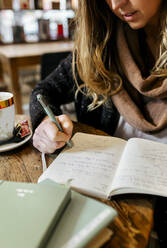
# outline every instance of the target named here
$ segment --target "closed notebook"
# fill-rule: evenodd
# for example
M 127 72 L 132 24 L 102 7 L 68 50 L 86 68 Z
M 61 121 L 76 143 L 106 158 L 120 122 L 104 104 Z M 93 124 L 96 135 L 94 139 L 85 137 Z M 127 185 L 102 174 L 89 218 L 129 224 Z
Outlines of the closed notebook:
M 78 248 L 85 247 L 98 233 L 112 221 L 117 214 L 115 210 L 111 207 L 98 201 L 82 195 L 76 192 L 72 191 L 71 200 L 65 211 L 53 232 L 51 237 L 48 242 L 45 248 Z
M 45 247 L 46 243 L 51 232 L 55 226 L 59 218 L 64 210 L 66 206 L 69 202 L 71 197 L 71 192 L 69 188 L 56 184 L 42 184 L 22 183 L 14 182 L 0 181 L 0 247 L 5 248 L 38 248 Z

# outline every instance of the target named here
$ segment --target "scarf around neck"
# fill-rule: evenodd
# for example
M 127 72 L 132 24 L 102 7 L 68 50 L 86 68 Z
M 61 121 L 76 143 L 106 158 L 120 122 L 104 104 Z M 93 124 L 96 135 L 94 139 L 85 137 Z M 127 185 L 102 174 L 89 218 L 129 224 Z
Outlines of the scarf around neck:
M 167 77 L 157 77 L 153 75 L 149 75 L 146 77 L 144 77 L 135 60 L 131 50 L 127 41 L 127 37 L 133 42 L 135 47 L 135 41 L 136 43 L 136 49 L 138 46 L 136 36 L 137 32 L 136 31 L 125 34 L 125 30 L 123 29 L 123 25 L 118 25 L 117 42 L 117 47 L 119 64 L 125 76 L 127 83 L 123 82 L 123 87 L 117 94 L 112 97 L 113 102 L 122 117 L 123 116 L 124 120 L 134 127 L 142 131 L 147 132 L 156 132 L 167 127 Z M 136 51 L 137 54 L 140 51 Z M 146 101 L 142 100 L 146 98 Z

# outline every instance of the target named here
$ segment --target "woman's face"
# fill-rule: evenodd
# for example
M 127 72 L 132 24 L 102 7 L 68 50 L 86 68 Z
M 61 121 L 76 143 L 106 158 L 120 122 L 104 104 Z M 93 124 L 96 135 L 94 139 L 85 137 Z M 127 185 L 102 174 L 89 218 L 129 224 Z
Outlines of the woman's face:
M 156 25 L 158 21 L 159 15 L 159 11 L 162 0 L 106 0 L 107 3 L 114 14 L 122 20 L 128 23 L 131 28 L 133 29 L 137 29 L 145 27 L 145 26 L 150 24 L 152 25 Z

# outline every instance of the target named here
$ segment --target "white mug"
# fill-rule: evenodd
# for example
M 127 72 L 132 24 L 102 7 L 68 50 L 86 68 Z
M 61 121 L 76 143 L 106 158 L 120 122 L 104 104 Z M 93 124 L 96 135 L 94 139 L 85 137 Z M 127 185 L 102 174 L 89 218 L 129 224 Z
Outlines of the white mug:
M 13 136 L 13 132 L 15 124 L 15 114 L 14 99 L 13 94 L 8 92 L 0 92 L 0 141 L 3 141 L 9 139 Z

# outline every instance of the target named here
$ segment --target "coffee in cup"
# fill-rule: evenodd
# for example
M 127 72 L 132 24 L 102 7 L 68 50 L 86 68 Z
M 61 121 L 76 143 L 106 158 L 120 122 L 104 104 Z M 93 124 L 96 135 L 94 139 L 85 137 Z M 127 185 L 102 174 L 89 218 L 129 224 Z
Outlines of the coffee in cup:
M 15 114 L 14 99 L 13 94 L 9 92 L 0 92 L 0 141 L 8 140 L 9 139 L 13 136 L 13 132 L 15 124 Z

